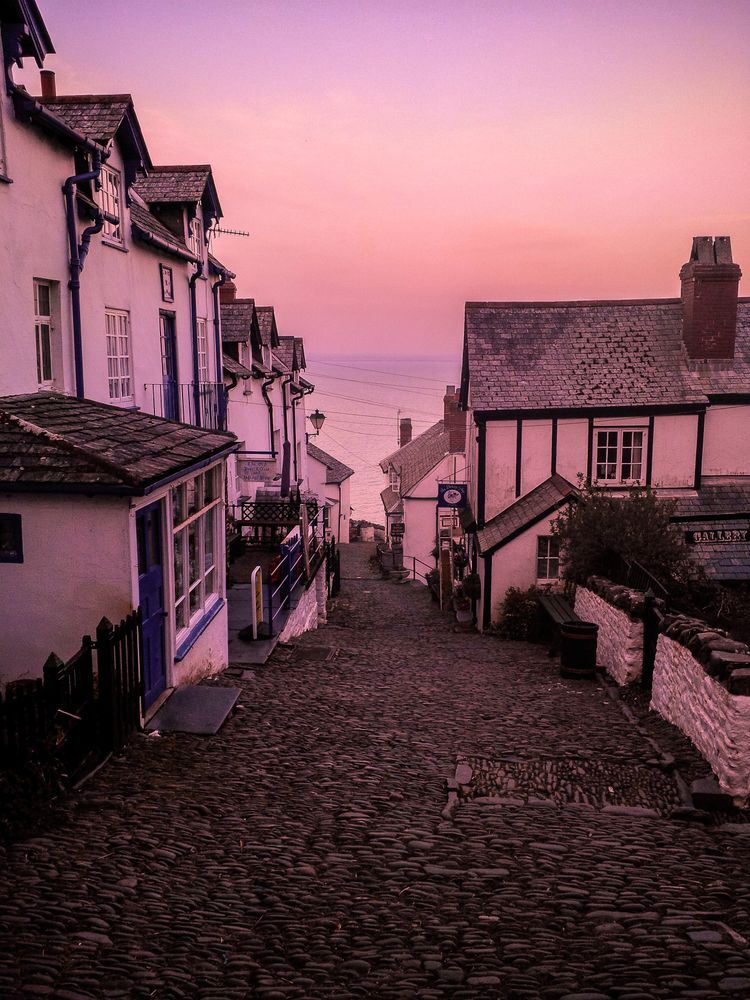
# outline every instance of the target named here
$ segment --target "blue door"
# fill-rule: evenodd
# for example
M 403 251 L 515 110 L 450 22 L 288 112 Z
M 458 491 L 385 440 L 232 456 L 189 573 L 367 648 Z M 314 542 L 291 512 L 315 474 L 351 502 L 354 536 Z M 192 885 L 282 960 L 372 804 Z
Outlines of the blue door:
M 162 541 L 162 502 L 157 502 L 137 512 L 136 520 L 139 586 L 139 602 L 142 610 L 144 709 L 148 708 L 166 688 L 165 635 L 165 620 Z
M 162 416 L 168 419 L 175 420 L 180 420 L 180 411 L 177 375 L 176 337 L 175 319 L 174 314 L 164 312 L 160 313 L 160 335 L 162 370 L 163 386 L 163 397 Z

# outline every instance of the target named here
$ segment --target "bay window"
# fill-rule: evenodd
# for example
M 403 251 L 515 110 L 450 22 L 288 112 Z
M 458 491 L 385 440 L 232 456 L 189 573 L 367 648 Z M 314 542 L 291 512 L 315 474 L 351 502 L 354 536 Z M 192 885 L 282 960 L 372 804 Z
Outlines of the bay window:
M 176 631 L 178 636 L 193 626 L 220 599 L 221 583 L 220 579 L 221 561 L 220 557 L 222 502 L 222 479 L 219 466 L 200 474 L 172 489 L 172 526 L 174 565 L 174 600 Z

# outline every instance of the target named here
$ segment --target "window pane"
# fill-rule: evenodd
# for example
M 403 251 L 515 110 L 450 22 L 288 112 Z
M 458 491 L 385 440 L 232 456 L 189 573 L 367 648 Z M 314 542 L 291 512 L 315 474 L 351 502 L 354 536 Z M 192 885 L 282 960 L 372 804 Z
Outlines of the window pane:
M 173 526 L 181 523 L 185 518 L 185 485 L 180 485 L 173 490 Z
M 36 284 L 37 296 L 37 315 L 48 317 L 51 315 L 50 302 L 50 289 L 48 285 L 41 283 Z
M 216 573 L 215 569 L 211 569 L 206 575 L 205 580 L 205 592 L 206 596 L 216 593 L 215 581 Z
M 187 501 L 188 505 L 187 510 L 188 516 L 194 514 L 202 504 L 203 476 L 201 475 L 187 482 Z
M 190 602 L 190 612 L 191 616 L 195 612 L 201 607 L 200 586 L 197 584 L 190 592 L 189 598 Z
M 214 566 L 214 512 L 210 511 L 202 520 L 203 524 L 204 542 L 204 567 L 208 568 Z
M 175 534 L 174 541 L 174 566 L 175 588 L 175 595 L 178 600 L 183 596 L 185 587 L 184 580 L 184 549 L 183 545 L 184 541 L 185 531 L 184 530 Z
M 183 628 L 187 626 L 186 609 L 187 602 L 183 597 L 176 605 L 176 624 L 178 629 Z
M 200 580 L 201 570 L 198 548 L 198 522 L 193 522 L 188 527 L 188 550 L 189 572 L 189 581 L 191 586 Z

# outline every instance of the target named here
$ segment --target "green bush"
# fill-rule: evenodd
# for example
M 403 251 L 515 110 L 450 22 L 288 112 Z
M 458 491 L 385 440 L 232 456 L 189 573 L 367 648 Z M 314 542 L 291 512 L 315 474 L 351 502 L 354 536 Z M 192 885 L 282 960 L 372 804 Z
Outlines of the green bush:
M 524 591 L 513 586 L 508 589 L 500 609 L 500 613 L 496 626 L 497 633 L 501 638 L 511 640 L 534 641 L 540 637 L 539 621 L 538 588 L 532 587 Z
M 566 579 L 583 584 L 590 575 L 612 576 L 613 561 L 620 557 L 630 562 L 637 561 L 669 589 L 694 586 L 701 576 L 681 533 L 670 521 L 674 508 L 674 502 L 660 498 L 650 489 L 637 489 L 624 496 L 614 496 L 610 492 L 580 481 L 581 501 L 563 510 L 553 524 L 552 532 L 560 541 L 563 572 Z

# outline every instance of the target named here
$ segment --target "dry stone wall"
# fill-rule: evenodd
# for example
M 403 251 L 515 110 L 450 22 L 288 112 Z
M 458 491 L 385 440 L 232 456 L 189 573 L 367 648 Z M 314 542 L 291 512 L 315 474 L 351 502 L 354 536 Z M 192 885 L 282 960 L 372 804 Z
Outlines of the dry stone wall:
M 600 577 L 591 577 L 587 587 L 578 586 L 576 590 L 575 611 L 582 620 L 595 623 L 599 626 L 597 656 L 598 663 L 602 665 L 618 684 L 623 685 L 636 681 L 641 677 L 643 654 L 643 621 L 637 616 L 643 612 L 643 594 L 624 587 L 618 587 Z
M 750 795 L 750 668 L 750 652 L 744 646 L 744 654 L 737 649 L 711 650 L 707 644 L 709 631 L 705 623 L 694 623 L 702 626 L 702 633 L 683 630 L 687 643 L 692 642 L 700 658 L 683 642 L 664 633 L 658 639 L 653 679 L 651 707 L 689 737 L 714 770 L 722 790 L 739 800 L 746 801 Z M 739 648 L 743 645 L 711 632 L 715 642 L 723 638 L 723 644 Z M 669 633 L 671 623 L 665 622 Z M 701 633 L 705 638 L 697 640 Z
M 318 627 L 318 604 L 315 583 L 309 587 L 302 590 L 297 603 L 290 613 L 279 638 L 280 642 L 287 642 L 307 631 Z

